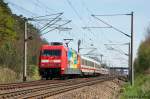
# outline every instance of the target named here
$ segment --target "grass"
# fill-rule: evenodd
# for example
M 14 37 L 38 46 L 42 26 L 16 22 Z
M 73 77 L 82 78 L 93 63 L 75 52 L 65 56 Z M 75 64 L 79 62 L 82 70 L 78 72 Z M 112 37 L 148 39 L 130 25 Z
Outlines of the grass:
M 141 75 L 137 75 L 135 79 L 134 86 L 132 86 L 128 83 L 124 86 L 123 91 L 121 98 L 122 99 L 150 99 L 150 75 L 139 74 Z
M 7 68 L 4 68 L 0 67 L 0 84 L 8 83 L 21 82 L 22 82 L 22 74 L 18 74 L 11 69 Z M 41 79 L 39 75 L 38 68 L 37 66 L 33 65 L 29 65 L 27 72 L 28 73 L 27 78 L 28 81 L 38 80 Z
M 18 81 L 17 80 L 17 74 L 15 72 L 8 68 L 0 68 L 0 84 L 6 83 L 10 83 Z

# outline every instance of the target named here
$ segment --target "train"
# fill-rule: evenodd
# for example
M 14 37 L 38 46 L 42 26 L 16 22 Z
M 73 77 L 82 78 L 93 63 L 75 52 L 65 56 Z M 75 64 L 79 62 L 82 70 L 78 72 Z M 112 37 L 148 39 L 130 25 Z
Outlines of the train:
M 39 63 L 39 72 L 42 79 L 51 79 L 59 77 L 59 78 L 64 79 L 67 77 L 85 76 L 93 76 L 105 74 L 105 75 L 109 73 L 110 72 L 106 69 L 102 68 L 100 62 L 97 61 L 91 58 L 80 55 L 80 54 L 71 48 L 67 47 L 66 45 L 61 42 L 51 42 L 50 44 L 46 45 L 42 45 L 40 50 Z

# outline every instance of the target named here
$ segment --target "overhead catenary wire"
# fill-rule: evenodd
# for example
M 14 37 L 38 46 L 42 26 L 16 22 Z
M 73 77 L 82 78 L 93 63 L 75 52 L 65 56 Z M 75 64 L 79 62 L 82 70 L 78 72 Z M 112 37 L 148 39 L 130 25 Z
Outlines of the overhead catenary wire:
M 70 1 L 71 0 L 66 0 L 69 5 L 73 10 L 78 17 L 82 23 L 86 26 L 86 22 L 84 22 L 84 21 L 81 16 L 80 16 L 75 8 Z M 97 36 L 89 29 L 87 29 L 92 35 L 93 33 L 93 36 Z
M 49 24 L 48 24 L 42 27 L 40 30 L 41 33 L 43 31 L 56 24 L 58 22 L 61 20 L 61 18 L 59 18 L 55 20 L 55 19 L 53 23 L 50 22 Z M 52 23 L 50 24 L 50 23 Z
M 47 5 L 42 2 L 41 2 L 38 0 L 35 1 L 40 5 L 44 7 L 48 10 L 50 11 L 54 11 L 55 13 L 54 9 L 49 8 Z M 68 29 L 65 31 L 69 31 L 67 30 L 70 29 L 69 32 L 71 29 L 70 28 L 67 29 L 67 28 L 63 28 L 62 26 L 62 28 L 60 27 L 58 28 L 53 26 L 53 27 L 48 26 L 50 27 L 48 28 L 53 28 L 55 30 L 54 28 L 57 28 L 58 29 L 58 33 L 61 35 L 62 35 L 62 38 L 64 38 L 64 35 L 63 35 L 64 33 L 63 34 L 59 32 L 63 31 L 61 30 Z M 62 19 L 60 20 L 65 22 L 69 20 L 65 20 Z M 73 37 L 75 36 L 71 36 L 69 37 Z M 56 20 L 55 21 L 56 23 Z
M 72 28 L 63 28 L 63 27 L 57 27 L 57 26 L 53 26 L 56 25 L 57 22 L 59 22 L 59 21 L 64 21 L 64 22 L 67 22 L 68 20 L 64 20 L 62 18 L 57 19 L 55 18 L 55 22 L 52 23 L 50 24 L 49 25 L 47 24 L 47 27 L 44 30 L 42 30 L 43 31 L 48 28 L 53 28 L 52 30 L 49 30 L 49 33 L 50 31 L 57 29 L 59 30 L 59 32 L 65 29 L 65 30 L 67 30 Z M 46 6 L 48 6 L 43 3 L 44 3 L 39 1 L 39 0 L 36 0 L 36 2 L 39 6 L 46 8 L 47 10 L 49 10 L 49 13 L 50 11 L 54 11 L 55 12 L 54 10 Z M 54 21 L 54 20 L 53 20 L 54 18 L 52 20 L 48 20 L 48 21 L 52 21 L 52 20 Z M 41 21 L 41 19 L 35 21 Z M 58 13 L 58 14 L 61 14 L 61 13 Z M 41 16 L 40 16 L 41 17 Z M 45 16 L 44 16 L 45 17 Z M 61 19 L 61 20 L 60 20 Z M 43 20 L 44 21 L 44 20 Z M 44 26 L 45 27 L 45 26 Z
M 67 2 L 72 9 L 80 20 L 83 24 L 83 25 L 87 26 L 86 23 L 78 13 L 74 6 L 72 4 L 70 0 L 67 0 Z M 91 30 L 91 29 L 88 28 L 87 31 L 91 33 L 89 34 L 93 34 L 90 36 L 85 35 L 82 37 L 88 36 L 86 37 L 90 39 L 88 41 L 92 41 L 90 42 L 93 43 L 93 39 L 92 40 L 91 36 L 95 37 L 93 38 L 97 37 Z M 87 40 L 85 40 L 86 41 L 87 43 Z M 84 32 L 83 31 L 83 33 L 84 33 Z M 87 44 L 86 45 L 87 47 Z M 88 45 L 89 45 L 89 44 L 88 43 Z M 90 43 L 90 45 L 91 45 L 91 44 Z
M 96 16 L 120 16 L 123 15 L 121 16 L 127 15 L 131 15 L 129 14 L 109 14 L 97 15 L 93 14 Z
M 40 6 L 41 5 L 43 7 L 44 7 L 51 12 L 52 11 L 57 12 L 57 11 L 51 8 L 44 3 L 39 0 L 36 0 L 37 4 L 38 2 Z
M 91 9 L 90 10 L 84 1 L 84 0 L 81 0 L 81 2 L 82 4 L 85 8 L 88 13 L 89 16 L 91 16 L 92 12 Z M 97 26 L 92 26 L 90 27 L 90 26 L 89 27 L 83 27 L 83 29 L 90 29 L 90 28 L 111 28 L 109 25 L 108 27 L 97 27 Z M 95 39 L 97 42 L 101 42 L 99 41 L 99 36 L 95 36 Z M 97 46 L 99 48 L 99 50 L 97 50 L 101 52 L 100 50 L 101 50 L 102 47 L 100 47 L 100 44 L 97 44 Z M 91 17 L 89 17 L 90 22 L 92 22 L 92 20 Z M 99 53 L 99 52 L 98 53 Z
M 37 13 L 34 13 L 29 10 L 26 9 L 21 6 L 18 5 L 7 0 L 7 3 L 15 7 L 17 8 L 15 9 L 21 10 L 33 16 L 37 15 Z
M 64 37 L 63 36 L 61 32 L 60 34 L 60 30 L 61 31 L 65 29 L 67 32 L 69 28 L 70 30 L 69 31 L 72 29 L 70 28 L 60 27 L 54 26 L 54 23 L 53 26 L 50 26 L 49 24 L 48 28 L 54 28 L 50 31 L 57 29 L 59 30 L 59 32 L 60 36 L 61 34 L 63 39 Z M 41 6 L 44 7 L 48 10 L 50 11 L 48 12 L 52 11 L 56 12 L 54 10 L 48 7 L 47 8 L 47 4 L 46 6 L 43 2 L 41 2 L 38 0 L 35 1 Z M 61 19 L 60 21 L 68 22 L 67 21 L 69 20 L 65 20 Z M 59 19 L 58 19 L 56 20 L 55 21 L 55 26 L 56 24 L 57 23 Z M 69 37 L 73 37 L 75 36 L 71 36 Z M 49 21 L 49 20 L 48 19 L 48 21 Z M 63 32 L 63 34 L 64 34 L 64 33 Z
M 81 36 L 78 36 L 77 33 L 72 33 L 72 31 L 69 31 L 68 35 L 74 35 L 69 37 L 72 37 L 76 39 L 82 39 L 83 40 L 83 37 L 86 37 L 89 38 L 89 41 L 91 38 L 90 38 L 91 36 L 87 36 L 87 35 L 85 35 L 81 37 Z M 71 22 L 72 24 L 69 24 L 70 26 L 75 26 L 76 28 L 79 28 L 77 30 L 80 30 L 81 32 L 83 34 L 85 31 L 83 29 L 81 29 L 81 27 L 79 27 L 79 25 L 76 24 L 76 23 L 74 23 L 74 21 Z M 84 40 L 86 42 L 82 43 L 84 46 L 90 45 L 90 44 L 88 44 L 88 40 Z M 75 40 L 73 42 L 75 42 Z M 86 43 L 85 45 L 84 43 Z M 73 30 L 74 28 L 72 29 Z M 79 18 L 80 19 L 80 18 Z M 80 21 L 81 21 L 81 20 Z
M 45 11 L 49 10 L 48 14 L 49 13 L 53 12 L 51 11 L 57 12 L 55 11 L 51 8 L 47 6 L 47 5 L 42 2 L 38 0 L 27 0 L 34 5 L 36 6 L 34 7 L 37 7 L 41 9 L 43 10 L 41 11 L 43 11 L 47 10 Z
M 38 15 L 18 5 L 11 2 L 7 2 L 13 6 L 15 6 L 19 10 L 27 12 L 29 14 L 33 16 L 37 16 Z M 59 13 L 50 14 L 50 15 L 44 15 L 44 16 L 32 17 L 32 18 L 28 18 L 28 20 L 37 21 L 36 19 L 38 19 L 38 18 L 42 18 L 42 17 L 45 18 L 45 17 L 50 17 L 50 16 L 58 15 L 58 16 L 63 14 L 63 12 Z M 49 27 L 55 24 L 55 23 L 59 21 L 57 19 L 56 22 L 53 23 L 53 24 L 50 24 L 50 25 L 49 24 L 46 24 L 46 26 L 44 26 L 42 29 L 44 28 L 44 30 L 47 29 Z M 58 18 L 55 18 L 51 20 L 51 22 L 50 23 L 55 20 L 53 20 Z M 37 5 L 36 3 L 32 2 L 34 5 Z M 47 28 L 46 26 L 48 26 Z M 35 19 L 35 20 L 32 19 Z M 40 22 L 37 22 L 40 23 Z M 42 32 L 43 30 L 41 31 Z M 58 14 L 60 14 L 58 15 Z M 35 18 L 37 18 L 35 19 Z M 60 21 L 60 19 L 59 20 Z M 38 0 L 37 0 L 38 1 Z M 48 26 L 49 25 L 49 26 Z
M 46 24 L 42 28 L 40 28 L 40 31 L 42 31 L 45 30 L 47 27 L 49 27 L 62 19 L 61 18 L 59 18 L 63 13 L 61 13 L 55 17 L 57 16 Z M 54 23 L 51 22 L 55 21 Z M 59 19 L 58 18 L 59 18 Z M 56 19 L 57 19 L 57 20 Z M 55 20 L 56 20 L 56 21 Z M 51 23 L 52 23 L 52 24 Z
M 92 12 L 87 6 L 84 1 L 85 0 L 81 0 L 82 5 L 85 6 L 86 9 L 89 14 L 89 16 L 93 13 Z M 89 27 L 82 27 L 86 29 L 91 28 L 112 28 L 110 26 L 106 27 L 102 27 L 93 26 Z M 96 39 L 98 43 L 99 41 L 98 42 L 99 38 L 98 36 L 97 36 L 96 35 L 97 39 Z M 91 21 L 92 21 L 91 17 L 89 17 L 90 22 Z M 97 47 L 101 48 L 98 44 Z
M 100 21 L 106 25 L 109 26 L 115 30 L 127 36 L 127 37 L 131 37 L 131 36 L 117 28 L 113 26 L 101 19 L 92 14 L 91 16 L 92 16 L 96 19 Z
M 75 33 L 73 33 L 70 31 L 71 32 L 67 34 L 71 36 L 69 37 L 72 38 L 72 37 L 76 39 L 76 40 L 80 39 L 84 39 L 83 38 L 79 36 Z M 69 23 L 70 27 L 72 25 L 76 27 L 76 29 L 77 27 L 79 31 L 80 29 L 81 33 L 83 33 L 86 31 L 82 31 L 84 30 L 80 28 L 77 24 L 72 21 L 70 25 Z M 85 46 L 90 44 L 87 42 L 87 41 L 86 39 L 84 43 L 81 43 Z M 89 36 L 86 37 L 90 39 L 92 38 L 89 38 Z M 75 45 L 76 43 L 74 39 Z M 85 37 L 84 35 L 83 37 Z M 84 44 L 85 43 L 87 44 Z
M 108 48 L 108 45 L 105 45 L 107 48 L 108 49 L 112 51 L 114 51 L 118 52 L 122 55 L 129 55 L 126 53 L 122 50 L 118 48 L 117 49 L 113 47 L 109 46 Z
M 106 27 L 84 27 L 87 28 L 113 28 L 110 26 Z M 92 12 L 88 9 L 83 1 L 84 0 L 81 0 L 83 5 L 85 6 L 88 12 L 92 14 Z M 120 53 L 126 54 L 124 52 L 120 51 Z M 110 41 L 109 39 L 108 41 Z M 118 14 L 117 13 L 117 15 L 118 15 Z M 120 15 L 120 14 L 119 13 L 119 15 Z
M 41 36 L 45 34 L 49 33 L 49 32 L 54 30 L 57 29 L 57 28 L 65 25 L 71 22 L 71 20 L 69 20 L 69 21 L 65 23 L 58 26 L 59 27 L 54 27 L 56 28 L 50 30 L 46 32 L 41 34 Z
M 29 20 L 32 20 L 33 19 L 35 22 L 36 20 L 34 20 L 36 18 L 37 19 L 37 18 L 41 18 L 41 17 L 48 17 L 53 15 L 58 15 L 59 16 L 53 19 L 52 21 L 49 22 L 50 23 L 59 17 L 60 15 L 62 15 L 63 13 L 56 13 L 57 14 L 45 15 L 45 16 L 32 17 L 32 18 L 29 18 Z M 38 14 L 33 13 L 31 11 L 27 10 L 24 8 L 13 3 L 15 3 L 9 2 L 11 5 L 18 7 L 20 9 L 24 10 L 25 11 L 34 16 Z M 46 24 L 47 25 L 40 29 L 41 30 L 41 29 L 43 29 L 41 32 L 43 31 L 49 27 L 55 24 L 56 22 L 60 21 L 60 19 L 55 21 L 54 23 L 51 24 Z M 49 30 L 48 32 L 52 31 L 53 30 L 57 29 L 57 27 L 54 28 L 55 29 Z M 50 25 L 48 26 L 48 25 Z M 46 34 L 44 33 L 44 34 Z M 59 15 L 58 14 L 59 14 Z M 61 26 L 61 25 L 60 26 Z M 46 26 L 47 26 L 47 27 Z M 43 28 L 44 28 L 44 29 Z M 43 35 L 43 34 L 42 35 Z
M 45 17 L 51 17 L 49 16 L 59 15 L 59 16 L 63 14 L 63 12 L 59 13 L 55 13 L 47 15 L 42 16 L 32 17 L 34 19 Z
M 54 30 L 59 28 L 54 27 Z M 84 41 L 89 42 L 87 40 Z M 69 32 L 68 35 L 70 35 Z M 40 0 L 36 0 L 38 1 Z M 77 13 L 78 13 L 78 12 L 77 11 Z M 80 16 L 80 15 L 79 14 L 79 16 Z M 82 20 L 82 17 L 81 18 Z M 81 28 L 81 30 L 82 30 L 82 29 Z M 74 34 L 74 33 L 73 32 L 73 34 Z M 76 35 L 75 34 L 75 36 L 76 36 Z M 86 35 L 85 34 L 85 36 L 86 36 Z M 87 34 L 87 36 L 88 36 L 88 35 Z M 90 39 L 90 36 L 89 37 Z M 97 37 L 97 36 L 96 35 L 96 37 Z M 78 38 L 79 38 L 79 37 L 78 36 Z M 86 43 L 86 45 L 87 45 L 87 44 Z
M 64 25 L 67 23 L 59 25 L 58 24 L 59 28 L 55 25 L 55 24 L 61 20 L 61 18 L 58 18 L 64 13 L 59 13 L 55 14 L 49 15 L 34 17 L 30 18 L 27 19 L 30 21 L 34 21 L 34 22 L 38 20 L 38 23 L 41 17 L 43 21 L 44 18 L 44 16 L 46 20 L 47 18 L 47 16 L 58 15 L 54 18 L 51 18 L 53 19 L 47 22 L 49 23 L 47 23 L 38 30 L 41 32 L 42 32 L 48 29 L 49 28 L 51 28 L 51 26 L 55 26 L 56 27 L 47 31 L 48 32 L 52 31 L 56 29 L 57 29 L 61 28 L 59 27 Z M 46 34 L 45 32 L 44 34 Z M 48 18 L 49 20 L 49 17 Z M 64 20 L 63 19 L 63 21 L 64 21 Z M 43 35 L 43 34 L 42 33 L 42 35 Z

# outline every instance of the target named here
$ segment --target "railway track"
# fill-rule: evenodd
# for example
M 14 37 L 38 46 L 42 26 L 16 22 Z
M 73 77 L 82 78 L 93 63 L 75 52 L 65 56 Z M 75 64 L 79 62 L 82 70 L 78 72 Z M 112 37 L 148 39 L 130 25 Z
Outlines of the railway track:
M 49 97 L 53 95 L 54 95 L 68 91 L 72 90 L 86 86 L 92 85 L 94 84 L 108 80 L 114 79 L 114 77 L 95 77 L 97 78 L 82 79 L 78 79 L 77 81 L 77 79 L 61 81 L 52 81 L 51 83 L 47 83 L 51 81 L 40 82 L 38 83 L 41 83 L 35 86 L 30 86 L 34 84 L 29 84 L 29 86 L 18 88 L 15 87 L 15 89 L 9 89 L 9 88 L 5 90 L 3 90 L 0 94 L 0 99 L 8 99 L 12 98 L 19 99 L 25 99 L 32 98 L 32 99 L 36 98 L 36 99 Z M 23 84 L 27 85 L 24 83 L 23 83 Z M 43 86 L 42 84 L 43 82 Z M 20 84 L 21 86 L 21 83 Z
M 39 81 L 34 81 L 26 82 L 16 83 L 4 84 L 0 84 L 0 91 L 10 90 L 9 89 L 11 90 L 12 89 L 14 89 L 23 88 L 33 86 L 45 85 L 49 84 L 53 84 L 61 82 L 65 82 L 64 81 L 58 80 L 37 80 Z M 71 81 L 71 80 L 70 79 L 70 81 Z

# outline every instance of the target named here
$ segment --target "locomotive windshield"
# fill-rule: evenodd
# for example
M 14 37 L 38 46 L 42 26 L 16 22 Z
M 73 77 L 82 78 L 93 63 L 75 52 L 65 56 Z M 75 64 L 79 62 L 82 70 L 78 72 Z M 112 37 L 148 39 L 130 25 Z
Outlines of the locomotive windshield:
M 61 56 L 61 50 L 43 50 L 42 55 L 45 56 Z

